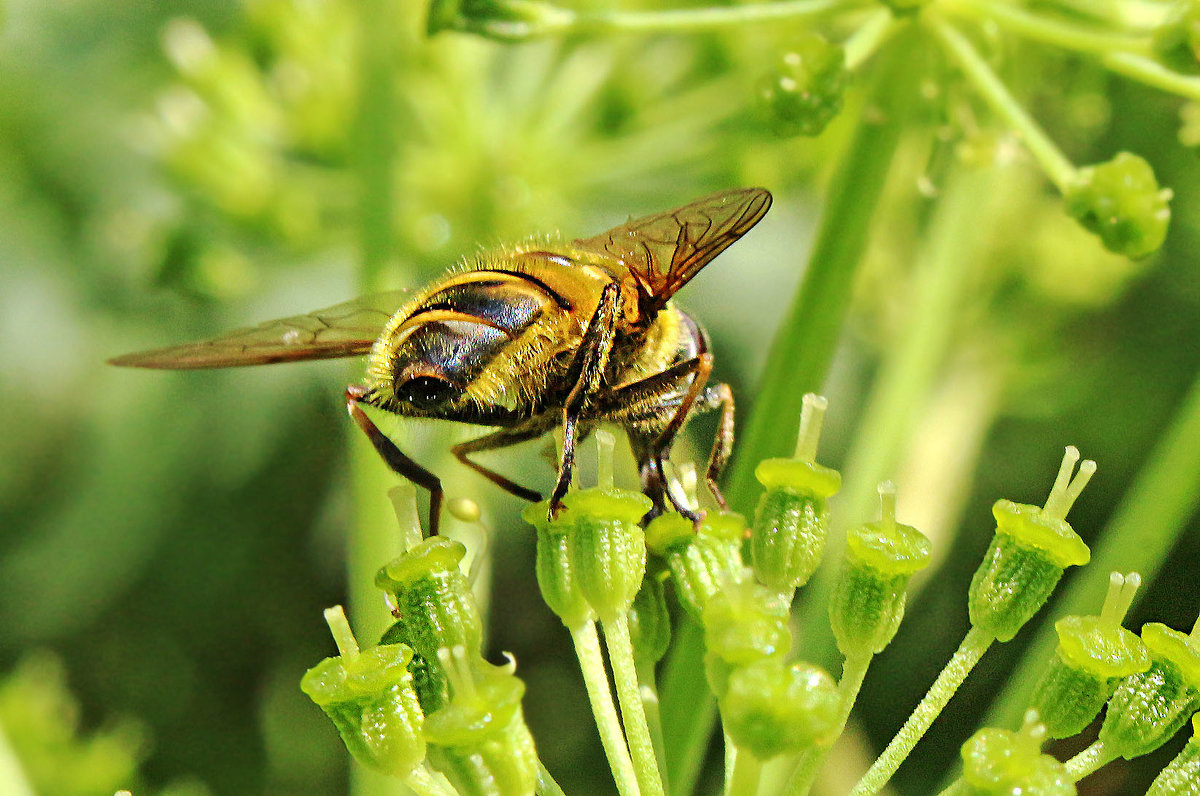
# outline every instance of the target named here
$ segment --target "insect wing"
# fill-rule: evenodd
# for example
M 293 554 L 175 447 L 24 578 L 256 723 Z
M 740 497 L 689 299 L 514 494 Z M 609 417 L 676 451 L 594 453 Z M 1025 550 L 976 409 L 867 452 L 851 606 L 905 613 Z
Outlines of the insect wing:
M 391 317 L 405 302 L 408 292 L 400 290 L 380 293 L 307 314 L 277 320 L 235 331 L 210 340 L 167 347 L 110 359 L 110 365 L 160 369 L 206 369 L 355 356 L 367 353 Z
M 635 219 L 595 237 L 574 241 L 579 248 L 615 259 L 627 270 L 641 297 L 641 310 L 653 313 L 665 306 L 669 299 L 706 265 L 756 224 L 768 212 L 772 199 L 771 194 L 763 188 L 746 188 L 716 193 L 676 209 Z

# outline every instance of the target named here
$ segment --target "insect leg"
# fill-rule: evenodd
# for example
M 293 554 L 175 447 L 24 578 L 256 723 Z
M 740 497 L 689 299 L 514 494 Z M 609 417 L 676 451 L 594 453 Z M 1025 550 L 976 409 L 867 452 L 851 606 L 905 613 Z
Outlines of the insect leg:
M 552 519 L 562 509 L 562 500 L 570 484 L 574 458 L 578 421 L 586 404 L 598 389 L 614 343 L 617 319 L 621 310 L 620 286 L 615 282 L 611 282 L 603 288 L 597 307 L 589 321 L 571 368 L 571 372 L 578 372 L 578 377 L 564 404 L 563 413 L 563 450 L 558 479 L 550 499 L 549 514 Z
M 706 477 L 706 481 L 711 493 L 723 510 L 728 511 L 729 506 L 718 485 L 718 480 L 732 452 L 734 437 L 735 404 L 732 392 L 728 385 L 722 383 L 715 386 L 715 402 L 719 402 L 721 409 L 721 415 L 711 451 Z
M 365 395 L 363 389 L 356 385 L 350 385 L 345 392 L 348 412 L 357 424 L 361 428 L 390 469 L 430 492 L 429 536 L 435 536 L 439 533 L 440 511 L 443 495 L 443 488 L 438 477 L 415 462 L 402 452 L 391 439 L 384 435 L 358 405 Z
M 545 430 L 541 424 L 499 430 L 481 437 L 458 444 L 451 448 L 451 452 L 458 461 L 480 474 L 499 487 L 521 499 L 533 502 L 541 500 L 541 495 L 535 491 L 522 486 L 502 475 L 468 458 L 466 454 L 508 447 L 538 436 Z
M 700 517 L 672 492 L 666 478 L 663 463 L 675 438 L 699 396 L 705 395 L 705 408 L 714 408 L 715 404 L 707 400 L 704 387 L 712 368 L 712 355 L 704 352 L 698 356 L 678 363 L 664 371 L 606 394 L 599 404 L 600 415 L 610 421 L 628 425 L 655 421 L 656 425 L 669 416 L 661 432 L 648 434 L 640 433 L 631 436 L 641 469 L 643 490 L 654 503 L 650 518 L 664 511 L 664 494 L 678 512 L 697 522 Z M 682 396 L 680 381 L 689 376 L 693 377 Z M 718 465 L 722 466 L 729 451 L 725 451 Z

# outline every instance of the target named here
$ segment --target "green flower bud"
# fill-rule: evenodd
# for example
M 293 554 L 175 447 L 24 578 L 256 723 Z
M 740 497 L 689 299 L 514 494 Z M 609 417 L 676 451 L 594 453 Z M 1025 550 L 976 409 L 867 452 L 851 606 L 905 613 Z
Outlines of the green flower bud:
M 342 655 L 326 659 L 306 672 L 301 681 L 301 688 L 332 720 L 350 753 L 365 765 L 388 774 L 405 776 L 423 761 L 426 751 L 423 733 L 424 718 L 408 668 L 413 652 L 404 644 L 382 645 L 360 652 L 340 606 L 325 613 Z
M 473 33 L 501 41 L 520 41 L 536 36 L 552 34 L 570 25 L 575 17 L 574 13 L 551 5 L 533 0 L 434 0 L 430 5 L 426 28 L 430 35 L 449 30 Z
M 724 693 L 731 670 L 768 658 L 781 659 L 790 650 L 791 634 L 788 624 L 790 601 L 784 595 L 749 581 L 726 584 L 709 599 L 703 611 L 702 622 L 705 632 L 707 673 L 712 690 L 719 697 Z
M 670 618 L 666 603 L 662 580 L 656 577 L 647 577 L 635 598 L 629 614 L 629 627 L 634 654 L 638 663 L 655 663 L 664 657 L 669 646 L 671 637 Z
M 1095 470 L 1095 463 L 1089 460 L 1083 462 L 1075 479 L 1071 480 L 1072 469 L 1079 458 L 1079 450 L 1069 445 L 1050 497 L 1043 508 L 1000 499 L 992 508 L 998 526 L 989 550 L 973 577 L 969 594 L 969 611 L 972 624 L 1000 641 L 1009 641 L 1045 602 L 1059 581 L 1066 567 L 1087 564 L 1091 552 L 1066 521 L 1065 516 Z
M 579 588 L 577 576 L 573 569 L 569 553 L 569 539 L 574 527 L 565 511 L 553 521 L 547 519 L 548 500 L 527 507 L 522 513 L 522 518 L 537 529 L 537 538 L 535 570 L 538 583 L 545 603 L 562 621 L 567 628 L 578 628 L 595 618 L 595 613 Z
M 774 131 L 781 136 L 817 136 L 842 109 L 844 93 L 849 80 L 843 48 L 816 34 L 806 34 L 799 38 L 791 49 L 780 57 L 773 69 L 760 80 L 758 91 L 759 103 Z
M 848 658 L 868 656 L 882 651 L 894 636 L 904 613 L 906 585 L 911 575 L 929 563 L 932 548 L 929 540 L 913 527 L 895 523 L 895 487 L 889 482 L 880 486 L 882 520 L 858 527 L 848 533 L 845 557 L 829 603 L 831 625 L 840 651 Z
M 1200 736 L 1200 714 L 1194 714 L 1192 718 L 1193 736 L 1169 765 L 1159 773 L 1145 796 L 1200 796 Z
M 376 584 L 391 596 L 396 623 L 383 634 L 381 644 L 405 643 L 414 650 L 414 659 L 411 666 L 422 705 L 428 713 L 441 706 L 446 695 L 446 685 L 437 657 L 439 649 L 462 646 L 473 657 L 481 654 L 482 620 L 468 581 L 458 567 L 466 549 L 461 543 L 442 537 L 432 537 L 422 541 L 381 569 L 376 576 Z
M 676 513 L 668 513 L 655 518 L 645 529 L 648 547 L 663 558 L 674 582 L 675 593 L 681 605 L 696 619 L 700 619 L 708 600 L 726 584 L 741 580 L 743 568 L 740 549 L 745 530 L 744 518 L 737 514 L 724 515 L 709 513 L 702 522 L 698 532 L 689 520 Z
M 750 538 L 750 553 L 755 576 L 764 585 L 779 590 L 793 590 L 805 584 L 819 565 L 828 531 L 829 511 L 825 501 L 840 489 L 841 477 L 837 471 L 816 464 L 814 459 L 826 402 L 824 398 L 809 393 L 805 398 L 795 458 L 789 459 L 768 459 L 759 463 L 754 474 L 765 489 L 757 508 Z
M 496 667 L 481 661 L 473 665 L 462 648 L 441 651 L 439 662 L 449 678 L 451 697 L 443 707 L 428 716 L 426 727 L 430 763 L 450 781 L 457 793 L 469 796 L 508 796 L 533 793 L 537 780 L 537 756 L 533 740 L 524 720 L 520 702 L 524 692 L 524 684 L 505 667 Z
M 1151 752 L 1167 741 L 1177 732 L 1200 705 L 1200 646 L 1197 642 L 1197 630 L 1190 637 L 1159 623 L 1149 623 L 1143 626 L 1141 637 L 1152 658 L 1150 669 L 1130 676 L 1119 685 L 1109 703 L 1098 739 L 1116 755 L 1129 759 Z
M 1040 752 L 1040 746 L 1045 737 L 1045 727 L 1036 721 L 1036 710 L 1026 713 L 1024 727 L 1018 732 L 988 728 L 979 731 L 964 744 L 961 750 L 964 766 L 963 780 L 966 786 L 954 792 L 978 796 L 1009 796 L 1013 794 L 1036 794 L 1040 796 L 1072 796 L 1077 791 L 1065 765 L 1053 757 Z
M 1172 11 L 1155 31 L 1153 39 L 1153 49 L 1162 62 L 1175 70 L 1187 73 L 1195 73 L 1200 67 L 1200 4 L 1194 0 L 1181 0 L 1174 4 Z
M 1122 152 L 1108 162 L 1079 169 L 1074 182 L 1066 189 L 1064 198 L 1068 213 L 1089 230 L 1100 237 L 1106 248 L 1114 252 L 1135 258 L 1149 255 L 1158 249 L 1164 241 L 1170 217 L 1169 202 L 1172 197 L 1171 189 L 1160 189 L 1152 168 L 1142 157 L 1126 152 Z
M 568 554 L 581 591 L 601 621 L 608 622 L 629 610 L 643 580 L 646 562 L 645 533 L 638 523 L 651 507 L 651 501 L 641 493 L 610 489 L 595 488 L 568 493 L 563 500 L 566 507 L 563 513 L 574 526 L 568 538 Z
M 1031 706 L 1037 710 L 1052 738 L 1071 737 L 1087 727 L 1112 695 L 1120 681 L 1129 675 L 1146 671 L 1150 665 L 1150 655 L 1137 635 L 1120 625 L 1140 583 L 1140 577 L 1135 573 L 1127 577 L 1114 572 L 1110 580 L 1110 588 L 1100 616 L 1068 616 L 1055 623 L 1059 641 L 1055 656 L 1035 689 Z
M 786 753 L 796 753 L 814 745 L 827 742 L 837 730 L 840 716 L 841 698 L 835 681 L 820 668 L 802 663 L 787 665 L 774 657 L 732 670 L 729 676 L 727 689 L 719 701 L 723 726 L 740 750 L 748 751 L 761 761 Z

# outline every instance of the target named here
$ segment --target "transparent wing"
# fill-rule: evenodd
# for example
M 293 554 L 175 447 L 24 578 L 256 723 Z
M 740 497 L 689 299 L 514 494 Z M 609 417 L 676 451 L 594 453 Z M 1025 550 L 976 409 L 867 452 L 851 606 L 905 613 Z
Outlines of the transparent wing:
M 641 297 L 643 311 L 656 312 L 702 268 L 755 225 L 768 212 L 772 199 L 771 194 L 763 188 L 745 188 L 716 193 L 676 209 L 635 219 L 595 237 L 574 241 L 578 248 L 617 260 L 634 282 Z
M 408 292 L 400 290 L 380 293 L 307 314 L 267 322 L 254 327 L 238 330 L 210 340 L 173 346 L 122 356 L 110 360 L 110 364 L 119 366 L 164 369 L 206 369 L 355 356 L 367 353 L 390 318 L 405 302 Z

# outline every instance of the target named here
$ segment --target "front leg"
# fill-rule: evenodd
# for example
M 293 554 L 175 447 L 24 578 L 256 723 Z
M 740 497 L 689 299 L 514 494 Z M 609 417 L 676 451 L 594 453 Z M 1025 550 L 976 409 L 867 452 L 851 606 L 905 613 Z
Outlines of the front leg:
M 393 471 L 429 491 L 430 497 L 429 536 L 438 536 L 440 520 L 440 509 L 443 497 L 443 488 L 438 477 L 415 462 L 402 452 L 374 423 L 362 410 L 359 405 L 366 396 L 366 391 L 361 386 L 353 385 L 346 388 L 345 394 L 348 412 L 357 425 L 362 429 L 376 450 Z
M 620 315 L 622 303 L 619 284 L 611 282 L 603 288 L 597 307 L 589 321 L 580 346 L 577 350 L 569 372 L 578 376 L 563 406 L 563 448 L 558 477 L 549 502 L 549 518 L 554 519 L 563 507 L 562 500 L 570 485 L 575 455 L 579 418 L 588 401 L 599 387 L 614 343 L 617 319 Z

